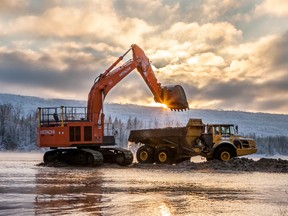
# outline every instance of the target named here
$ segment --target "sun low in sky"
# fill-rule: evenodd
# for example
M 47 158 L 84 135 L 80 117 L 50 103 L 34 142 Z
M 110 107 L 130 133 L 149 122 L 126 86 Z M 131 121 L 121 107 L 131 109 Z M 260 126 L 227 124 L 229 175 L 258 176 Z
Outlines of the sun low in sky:
M 259 112 L 288 113 L 288 0 L 226 0 L 222 1 L 212 0 L 138 0 L 80 0 L 76 1 L 64 0 L 0 0 L 0 92 L 49 98 L 86 100 L 90 89 L 96 77 L 105 70 L 134 43 L 141 47 L 152 62 L 158 81 L 162 84 L 178 84 L 184 87 L 191 108 L 237 110 Z M 136 70 L 134 71 L 109 93 L 106 102 L 121 103 L 132 103 L 142 105 L 152 105 L 153 96 Z

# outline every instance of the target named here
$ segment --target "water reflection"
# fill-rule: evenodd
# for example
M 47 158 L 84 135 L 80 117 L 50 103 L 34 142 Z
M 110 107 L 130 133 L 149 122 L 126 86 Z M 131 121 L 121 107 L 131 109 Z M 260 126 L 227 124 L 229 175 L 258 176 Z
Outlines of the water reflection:
M 171 216 L 172 214 L 170 210 L 171 206 L 167 205 L 167 203 L 166 202 L 162 202 L 159 207 L 161 215 L 162 216 Z
M 209 212 L 205 205 L 206 202 L 214 205 L 228 199 L 230 203 L 234 201 L 239 204 L 240 197 L 246 192 L 237 190 L 220 187 L 208 187 L 198 183 L 184 181 L 180 181 L 176 178 L 172 178 L 164 180 L 163 175 L 143 170 L 140 171 L 148 175 L 141 176 L 135 175 L 133 171 L 110 167 L 95 169 L 91 168 L 56 168 L 40 167 L 35 174 L 35 198 L 34 207 L 35 215 L 61 215 L 65 214 L 82 215 L 101 215 L 105 214 L 112 215 L 158 215 L 162 216 L 179 215 L 189 215 L 193 213 Z M 168 177 L 172 177 L 170 173 Z
M 72 168 L 73 169 L 57 169 L 43 168 L 38 170 L 35 176 L 35 204 L 34 202 L 35 215 L 51 214 L 56 215 L 63 215 L 63 211 L 65 214 L 86 215 L 101 215 L 102 209 L 101 210 L 102 196 L 102 173 L 94 169 L 84 169 L 84 170 Z
M 265 173 L 241 173 L 237 172 L 227 173 L 219 173 L 197 172 L 188 170 L 182 171 L 170 166 L 158 168 L 153 166 L 143 166 L 139 168 L 127 167 L 120 167 L 116 165 L 105 165 L 95 168 L 77 168 L 73 167 L 59 168 L 39 167 L 34 165 L 43 159 L 35 160 L 33 155 L 28 155 L 23 160 L 19 154 L 4 156 L 0 154 L 0 215 L 10 216 L 25 215 L 118 215 L 138 216 L 193 215 L 248 215 L 287 215 L 288 211 L 287 187 L 288 183 L 287 174 Z
M 222 213 L 226 211 L 227 215 L 232 214 L 236 207 L 241 209 L 240 204 L 245 200 L 249 200 L 249 196 L 251 192 L 241 188 L 215 184 L 207 185 L 207 181 L 202 181 L 197 177 L 194 181 L 183 178 L 179 179 L 179 174 L 168 172 L 155 172 L 147 170 L 135 170 L 129 169 L 125 170 L 119 169 L 109 169 L 104 172 L 105 176 L 102 187 L 102 191 L 105 197 L 106 205 L 103 210 L 110 215 L 126 215 L 149 216 L 158 215 L 162 216 L 175 215 L 190 215 L 194 214 L 209 215 L 220 207 Z M 223 203 L 229 203 L 228 207 L 223 206 Z M 210 177 L 205 175 L 205 179 L 208 180 Z
M 270 203 L 272 199 L 283 200 L 278 197 L 279 191 L 276 186 L 277 196 L 272 193 L 271 197 L 267 197 L 267 193 L 271 194 L 271 190 L 262 192 L 263 188 L 255 179 L 261 179 L 261 181 L 269 190 L 271 183 L 271 178 L 268 182 L 263 182 L 263 174 L 233 174 L 217 173 L 213 174 L 201 173 L 176 173 L 169 171 L 125 168 L 106 165 L 100 168 L 54 168 L 42 167 L 38 169 L 35 175 L 35 196 L 34 209 L 35 215 L 128 215 L 146 216 L 199 215 L 244 215 L 252 215 L 256 212 L 260 215 L 265 215 L 267 212 L 271 213 L 279 211 L 279 207 L 274 202 Z M 262 190 L 255 190 L 254 187 L 259 188 Z

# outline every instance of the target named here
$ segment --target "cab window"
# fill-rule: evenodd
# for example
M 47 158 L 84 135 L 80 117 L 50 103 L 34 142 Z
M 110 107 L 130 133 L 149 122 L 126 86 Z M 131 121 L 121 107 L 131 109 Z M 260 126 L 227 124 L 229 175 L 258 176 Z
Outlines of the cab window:
M 235 131 L 233 125 L 228 125 L 230 126 L 221 126 L 221 134 L 233 134 L 231 135 L 235 134 Z
M 230 134 L 230 130 L 229 126 L 221 126 L 221 134 Z
M 220 134 L 220 130 L 219 126 L 215 126 L 214 129 L 214 133 L 215 135 L 219 135 Z

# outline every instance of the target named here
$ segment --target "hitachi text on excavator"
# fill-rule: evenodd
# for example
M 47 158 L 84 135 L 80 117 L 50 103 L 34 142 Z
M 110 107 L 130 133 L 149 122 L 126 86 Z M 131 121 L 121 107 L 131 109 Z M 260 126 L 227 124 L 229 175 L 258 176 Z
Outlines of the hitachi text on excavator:
M 69 163 L 88 166 L 98 165 L 103 163 L 116 163 L 120 165 L 128 165 L 132 163 L 133 159 L 133 154 L 128 150 L 116 147 L 115 138 L 113 135 L 107 135 L 103 132 L 109 131 L 109 124 L 105 124 L 105 115 L 103 110 L 104 100 L 109 91 L 131 72 L 135 69 L 139 72 L 152 93 L 154 97 L 155 102 L 164 104 L 172 110 L 185 110 L 189 108 L 185 93 L 181 85 L 167 86 L 163 86 L 158 82 L 149 60 L 142 49 L 135 44 L 133 44 L 130 49 L 117 59 L 106 71 L 96 78 L 88 96 L 87 107 L 48 107 L 38 108 L 38 143 L 40 147 L 50 148 L 52 150 L 45 152 L 43 159 L 45 164 L 57 160 L 63 160 Z M 118 63 L 132 50 L 133 58 L 129 60 L 117 68 Z

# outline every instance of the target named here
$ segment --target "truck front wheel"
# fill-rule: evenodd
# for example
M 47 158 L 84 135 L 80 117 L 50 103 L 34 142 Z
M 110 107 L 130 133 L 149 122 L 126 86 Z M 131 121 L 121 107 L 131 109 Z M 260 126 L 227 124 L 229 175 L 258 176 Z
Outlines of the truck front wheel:
M 223 161 L 229 161 L 233 156 L 234 158 L 235 154 L 232 148 L 226 147 L 220 147 L 217 149 L 216 150 L 215 155 L 214 153 L 215 159 L 217 159 Z
M 155 154 L 155 162 L 159 164 L 172 164 L 174 161 L 174 157 L 173 150 L 171 148 L 167 147 L 159 147 L 161 148 L 157 148 Z
M 140 163 L 153 163 L 154 161 L 154 149 L 148 146 L 141 146 L 137 151 L 136 158 L 137 156 L 137 161 Z

